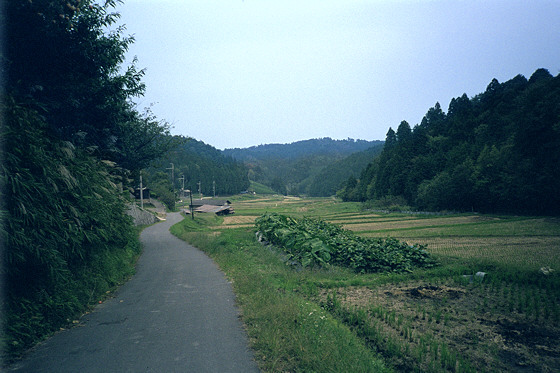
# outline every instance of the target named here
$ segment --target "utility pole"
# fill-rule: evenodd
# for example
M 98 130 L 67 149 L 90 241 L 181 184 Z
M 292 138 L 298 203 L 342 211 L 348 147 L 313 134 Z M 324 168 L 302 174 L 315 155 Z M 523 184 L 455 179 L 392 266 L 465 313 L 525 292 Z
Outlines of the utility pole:
M 173 194 L 173 198 L 176 199 L 175 189 L 174 176 L 174 165 L 173 163 L 169 163 L 171 164 L 171 168 L 167 168 L 167 170 L 171 170 L 172 188 Z
M 191 215 L 193 221 L 194 219 L 194 208 L 192 200 L 192 188 L 190 188 L 191 190 L 189 191 L 190 199 L 190 203 Z
M 183 174 L 182 176 L 178 179 L 182 181 L 181 196 L 181 201 L 184 196 L 184 181 L 185 179 Z
M 142 210 L 144 208 L 143 201 L 143 190 L 142 175 L 140 175 L 140 196 L 141 206 Z
M 170 163 L 171 167 L 169 168 L 167 168 L 167 170 L 171 170 L 171 176 L 173 187 L 174 189 L 174 164 L 172 163 Z
M 216 184 L 214 180 L 213 182 L 213 198 L 217 197 L 216 196 Z

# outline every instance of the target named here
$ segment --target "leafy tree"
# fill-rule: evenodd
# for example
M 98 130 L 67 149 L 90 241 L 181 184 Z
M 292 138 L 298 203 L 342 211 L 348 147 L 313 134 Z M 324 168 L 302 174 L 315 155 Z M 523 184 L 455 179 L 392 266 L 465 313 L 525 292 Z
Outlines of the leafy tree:
M 271 188 L 277 192 L 278 193 L 283 195 L 287 195 L 287 189 L 283 182 L 281 178 L 277 177 L 273 179 L 271 183 Z
M 397 144 L 397 136 L 392 128 L 390 127 L 386 135 L 385 144 L 385 149 L 390 150 Z
M 80 147 L 93 149 L 99 158 L 110 160 L 129 170 L 139 170 L 160 153 L 159 146 L 154 140 L 168 129 L 167 124 L 158 121 L 149 114 L 143 115 L 139 114 L 130 98 L 142 95 L 145 88 L 141 81 L 144 71 L 136 69 L 135 62 L 123 72 L 121 68 L 126 51 L 134 39 L 122 35 L 124 28 L 115 26 L 120 15 L 109 11 L 116 5 L 117 0 L 108 0 L 102 5 L 90 0 L 53 1 L 49 0 L 15 0 L 7 2 L 5 58 L 5 70 L 7 92 L 15 97 L 26 97 L 28 103 L 45 117 L 49 132 L 62 140 L 69 141 Z M 107 28 L 115 31 L 106 33 Z
M 311 196 L 330 196 L 335 195 L 337 190 L 342 187 L 349 177 L 355 177 L 360 175 L 360 171 L 366 169 L 380 153 L 384 145 L 380 144 L 361 152 L 354 153 L 349 156 L 324 167 L 312 180 L 306 192 Z M 361 181 L 370 177 L 363 172 L 360 178 L 360 188 L 367 188 L 367 183 Z M 361 193 L 365 199 L 366 190 Z
M 402 121 L 398 127 L 397 129 L 396 136 L 397 142 L 401 144 L 405 144 L 409 142 L 411 140 L 412 134 L 410 126 L 407 121 Z
M 430 135 L 439 134 L 443 133 L 445 129 L 445 122 L 446 116 L 444 112 L 442 111 L 441 106 L 437 101 L 433 108 L 430 108 L 424 117 L 421 126 L 427 128 Z
M 443 113 L 439 104 L 430 109 L 419 124 L 411 132 L 407 122 L 401 122 L 396 134 L 389 128 L 385 146 L 378 160 L 378 165 L 373 177 L 369 168 L 367 178 L 360 178 L 359 183 L 369 183 L 367 187 L 360 185 L 356 190 L 366 191 L 367 198 L 404 197 L 408 203 L 419 208 L 523 213 L 554 214 L 560 211 L 560 190 L 557 182 L 560 178 L 560 88 L 560 75 L 553 78 L 547 70 L 539 69 L 528 80 L 520 74 L 503 84 L 493 79 L 484 92 L 470 99 L 465 94 L 451 100 L 447 114 Z
M 58 140 L 51 135 L 44 118 L 35 111 L 10 101 L 5 104 L 6 125 L 3 134 L 5 162 L 2 169 L 3 201 L 2 210 L 7 213 L 2 240 L 5 245 L 4 260 L 5 264 L 6 320 L 7 352 L 10 356 L 29 346 L 73 318 L 100 294 L 122 280 L 122 266 L 126 266 L 130 253 L 127 248 L 134 243 L 130 220 L 124 214 L 126 206 L 114 175 L 115 164 L 92 157 L 87 150 L 76 147 L 70 142 Z
M 356 193 L 357 193 L 356 189 L 358 185 L 358 181 L 355 177 L 351 176 L 347 179 L 347 180 L 344 186 L 336 195 L 344 201 L 355 201 L 356 199 Z
M 300 141 L 290 144 L 276 144 L 262 145 L 245 149 L 226 149 L 223 153 L 245 163 L 249 169 L 248 173 L 250 180 L 271 186 L 274 179 L 279 178 L 286 187 L 287 192 L 291 194 L 305 194 L 313 196 L 332 196 L 350 175 L 357 176 L 361 171 L 371 160 L 382 145 L 382 141 L 348 140 L 335 140 L 328 138 Z M 374 146 L 377 150 L 371 150 Z M 349 158 L 355 153 L 355 157 Z
M 142 185 L 149 185 L 150 190 L 152 195 L 164 204 L 169 209 L 174 211 L 175 207 L 177 197 L 174 189 L 171 180 L 170 174 L 162 171 L 158 171 L 146 177 L 146 184 Z
M 300 158 L 313 155 L 329 155 L 333 154 L 344 155 L 349 155 L 355 152 L 365 150 L 377 143 L 376 141 L 356 140 L 352 139 L 340 140 L 335 140 L 328 138 L 313 139 L 300 141 L 288 144 L 270 144 L 255 146 L 244 149 L 225 149 L 224 154 L 243 161 L 253 161 L 257 160 L 262 161 L 270 159 L 280 159 L 284 160 L 291 159 Z
M 248 170 L 244 165 L 230 157 L 224 156 L 222 152 L 211 146 L 191 138 L 185 138 L 181 136 L 174 136 L 169 142 L 175 144 L 173 148 L 146 168 L 145 172 L 146 180 L 145 185 L 154 188 L 154 184 L 160 184 L 161 171 L 169 168 L 172 163 L 174 168 L 174 180 L 171 179 L 171 172 L 168 172 L 166 178 L 169 182 L 169 190 L 177 190 L 183 187 L 183 182 L 178 179 L 184 177 L 184 187 L 197 193 L 199 181 L 202 195 L 213 195 L 214 191 L 218 195 L 229 195 L 241 192 L 249 187 Z
M 532 75 L 529 80 L 530 85 L 531 84 L 539 82 L 548 81 L 552 79 L 553 77 L 548 70 L 543 68 L 538 68 Z
M 165 150 L 167 126 L 148 113 L 138 113 L 131 99 L 143 93 L 142 73 L 133 65 L 122 71 L 124 55 L 133 38 L 122 37 L 123 27 L 115 28 L 118 15 L 110 12 L 116 1 L 105 1 L 102 5 L 90 0 L 13 0 L 6 3 L 2 20 L 5 28 L 5 46 L 2 56 L 2 73 L 5 78 L 2 106 L 2 167 L 0 172 L 2 188 L 1 211 L 4 227 L 1 231 L 4 246 L 6 309 L 5 342 L 7 354 L 11 357 L 62 326 L 81 312 L 100 295 L 130 275 L 139 247 L 130 219 L 125 214 L 127 202 L 122 188 L 127 186 L 128 176 Z

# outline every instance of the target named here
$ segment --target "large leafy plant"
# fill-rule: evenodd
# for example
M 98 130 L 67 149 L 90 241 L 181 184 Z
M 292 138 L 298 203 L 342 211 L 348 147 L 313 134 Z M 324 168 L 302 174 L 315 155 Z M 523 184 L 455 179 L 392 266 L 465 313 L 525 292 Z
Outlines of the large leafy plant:
M 429 254 L 424 246 L 404 243 L 393 238 L 381 239 L 371 239 L 360 237 L 336 225 L 321 220 L 308 218 L 298 219 L 280 214 L 265 214 L 256 220 L 256 228 L 263 239 L 280 248 L 286 252 L 290 260 L 298 262 L 304 267 L 312 265 L 324 266 L 329 265 L 336 265 L 348 267 L 359 273 L 388 271 L 399 272 L 406 272 L 419 267 L 430 267 L 435 265 L 435 261 Z

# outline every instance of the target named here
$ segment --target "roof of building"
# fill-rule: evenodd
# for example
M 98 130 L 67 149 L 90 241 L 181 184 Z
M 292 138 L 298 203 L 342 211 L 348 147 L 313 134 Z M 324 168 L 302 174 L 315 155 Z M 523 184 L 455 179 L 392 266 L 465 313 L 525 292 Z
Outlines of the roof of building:
M 231 206 L 221 206 L 207 205 L 203 205 L 195 209 L 196 212 L 206 213 L 227 214 L 235 212 Z
M 192 204 L 194 206 L 201 206 L 205 205 L 218 206 L 226 206 L 231 204 L 231 202 L 227 200 L 213 199 L 193 199 Z

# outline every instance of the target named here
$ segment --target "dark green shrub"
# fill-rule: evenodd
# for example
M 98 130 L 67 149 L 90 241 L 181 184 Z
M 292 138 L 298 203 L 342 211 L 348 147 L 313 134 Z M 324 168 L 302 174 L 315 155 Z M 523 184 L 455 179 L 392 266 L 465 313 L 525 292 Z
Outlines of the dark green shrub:
M 340 227 L 320 220 L 305 218 L 299 220 L 287 216 L 275 214 L 265 214 L 256 220 L 256 228 L 265 240 L 283 249 L 288 254 L 290 259 L 301 263 L 304 267 L 313 264 L 322 266 L 332 264 L 351 268 L 357 272 L 379 272 L 383 271 L 406 272 L 418 267 L 430 267 L 436 264 L 422 245 L 409 245 L 392 238 L 382 239 L 370 239 L 357 236 L 351 232 Z

